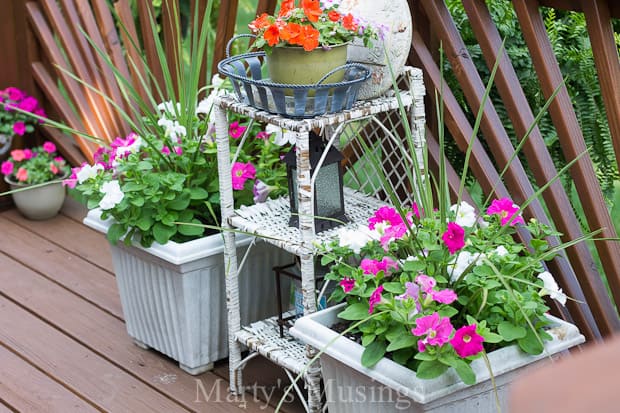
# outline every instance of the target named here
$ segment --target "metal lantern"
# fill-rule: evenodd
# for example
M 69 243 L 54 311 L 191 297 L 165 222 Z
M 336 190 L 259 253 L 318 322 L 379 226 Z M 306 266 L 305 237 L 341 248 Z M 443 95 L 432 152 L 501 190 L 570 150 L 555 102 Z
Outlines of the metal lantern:
M 335 147 L 331 146 L 328 151 L 323 163 L 318 172 L 314 186 L 314 217 L 315 232 L 318 233 L 341 224 L 337 221 L 347 222 L 348 220 L 345 215 L 343 188 L 343 171 L 341 162 L 344 157 Z M 285 155 L 284 160 L 287 166 L 287 171 L 291 216 L 289 226 L 299 227 L 296 154 L 294 148 Z M 326 145 L 318 134 L 310 132 L 309 142 L 311 177 L 315 174 L 316 168 L 325 149 Z

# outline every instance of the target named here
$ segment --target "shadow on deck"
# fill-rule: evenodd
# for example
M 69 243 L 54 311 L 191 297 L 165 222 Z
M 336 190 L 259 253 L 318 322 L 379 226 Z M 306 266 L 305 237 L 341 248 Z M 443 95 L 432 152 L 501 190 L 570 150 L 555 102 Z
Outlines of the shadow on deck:
M 288 382 L 282 370 L 260 357 L 253 360 L 245 370 L 244 381 L 253 390 L 237 398 L 228 393 L 228 368 L 226 360 L 218 362 L 214 370 L 197 376 L 191 376 L 179 369 L 175 362 L 152 350 L 144 350 L 133 344 L 126 331 L 112 267 L 110 248 L 104 236 L 86 227 L 81 222 L 86 210 L 69 200 L 56 218 L 46 221 L 27 221 L 15 209 L 0 214 L 0 332 L 0 413 L 14 410 L 26 412 L 47 411 L 70 412 L 81 411 L 140 412 L 203 412 L 274 411 Z M 291 413 L 303 411 L 300 403 L 288 397 L 282 411 Z

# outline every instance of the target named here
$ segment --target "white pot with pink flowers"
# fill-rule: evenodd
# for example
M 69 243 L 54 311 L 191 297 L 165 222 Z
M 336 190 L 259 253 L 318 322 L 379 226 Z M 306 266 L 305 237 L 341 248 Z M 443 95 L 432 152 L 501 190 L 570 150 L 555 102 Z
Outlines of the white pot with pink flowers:
M 331 267 L 325 278 L 338 284 L 331 297 L 334 301 L 346 301 L 339 306 L 299 319 L 291 331 L 292 335 L 322 351 L 321 359 L 329 412 L 395 412 L 403 410 L 414 412 L 493 412 L 507 404 L 507 386 L 524 366 L 549 358 L 585 340 L 575 326 L 550 316 L 546 295 L 564 305 L 567 297 L 543 264 L 559 252 L 548 245 L 548 238 L 556 233 L 552 228 L 536 220 L 525 223 L 520 207 L 507 198 L 493 200 L 482 212 L 465 202 L 433 208 L 430 198 L 408 208 L 381 207 L 369 218 L 367 227 L 342 229 L 340 238 L 319 247 L 323 264 Z M 528 247 L 514 239 L 517 230 L 529 233 Z

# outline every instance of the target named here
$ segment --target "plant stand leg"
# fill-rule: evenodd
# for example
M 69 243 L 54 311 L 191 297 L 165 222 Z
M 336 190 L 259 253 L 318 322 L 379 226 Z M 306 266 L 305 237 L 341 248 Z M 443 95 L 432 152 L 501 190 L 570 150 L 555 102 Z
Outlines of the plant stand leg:
M 215 121 L 219 179 L 221 203 L 222 227 L 224 242 L 224 258 L 226 289 L 229 343 L 229 359 L 230 391 L 234 394 L 240 394 L 243 390 L 242 380 L 241 349 L 240 343 L 236 339 L 236 334 L 241 328 L 239 291 L 238 268 L 235 241 L 235 234 L 231 230 L 228 218 L 234 214 L 234 202 L 233 197 L 228 127 L 226 113 L 219 104 L 217 98 L 213 106 Z
M 308 395 L 308 411 L 312 413 L 318 413 L 322 412 L 321 381 L 322 378 L 319 360 L 318 359 L 308 365 L 308 366 L 305 378 Z M 306 351 L 308 360 L 311 360 L 318 352 L 313 348 L 307 345 Z

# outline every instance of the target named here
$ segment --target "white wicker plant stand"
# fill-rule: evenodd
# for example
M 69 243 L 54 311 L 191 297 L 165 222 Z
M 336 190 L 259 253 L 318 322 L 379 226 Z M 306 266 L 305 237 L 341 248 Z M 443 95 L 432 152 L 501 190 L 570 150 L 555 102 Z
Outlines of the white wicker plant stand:
M 302 394 L 294 379 L 299 375 L 304 378 L 308 399 L 300 398 L 308 412 L 318 412 L 322 410 L 319 362 L 308 363 L 317 351 L 286 334 L 281 339 L 276 318 L 259 321 L 248 326 L 241 327 L 238 277 L 239 267 L 235 247 L 235 233 L 226 229 L 236 229 L 253 234 L 300 257 L 304 314 L 314 313 L 317 309 L 314 274 L 314 242 L 333 239 L 336 229 L 315 234 L 313 215 L 314 198 L 313 183 L 315 176 L 310 175 L 309 132 L 319 130 L 322 137 L 327 140 L 326 151 L 333 145 L 342 149 L 344 145 L 349 152 L 348 156 L 356 159 L 355 173 L 345 180 L 345 185 L 354 186 L 357 190 L 345 189 L 345 211 L 351 225 L 366 224 L 368 219 L 385 202 L 383 189 L 364 160 L 369 147 L 380 156 L 385 174 L 390 180 L 394 188 L 408 201 L 413 190 L 404 177 L 400 177 L 403 163 L 402 139 L 397 136 L 404 120 L 399 114 L 399 100 L 393 95 L 359 102 L 350 110 L 309 119 L 295 120 L 267 113 L 241 103 L 233 96 L 226 96 L 215 99 L 214 108 L 221 200 L 222 221 L 225 241 L 225 262 L 228 269 L 226 284 L 228 311 L 230 391 L 237 394 L 243 391 L 242 370 L 249 358 L 261 355 L 284 368 L 298 394 Z M 231 162 L 226 111 L 236 112 L 261 122 L 275 125 L 295 133 L 297 171 L 299 228 L 289 227 L 289 201 L 285 198 L 235 210 L 232 192 Z M 423 100 L 425 92 L 421 70 L 407 67 L 402 74 L 410 87 L 399 92 L 400 100 L 407 109 L 406 121 L 411 128 L 417 156 L 421 162 L 419 149 L 423 146 L 425 121 Z M 243 360 L 241 356 L 242 345 L 250 349 L 250 355 Z

